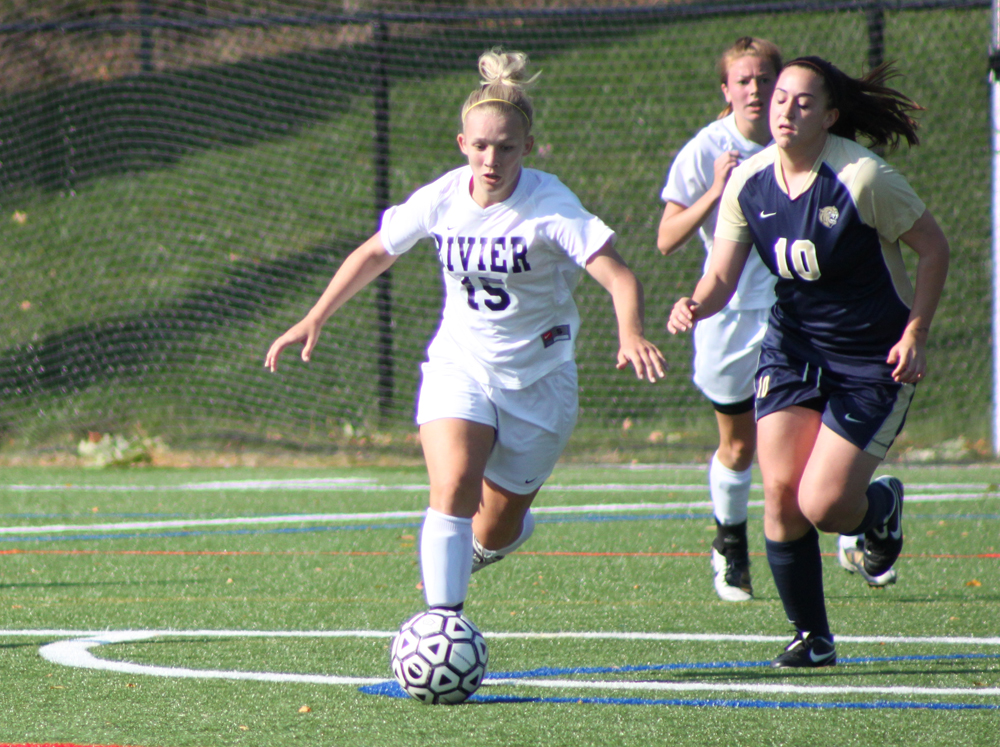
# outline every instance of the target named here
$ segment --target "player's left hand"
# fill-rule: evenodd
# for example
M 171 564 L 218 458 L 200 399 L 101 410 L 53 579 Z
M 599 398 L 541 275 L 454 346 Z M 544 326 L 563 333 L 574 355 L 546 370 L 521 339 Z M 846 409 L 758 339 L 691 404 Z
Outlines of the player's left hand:
M 921 337 L 921 333 L 907 329 L 900 340 L 891 349 L 886 360 L 887 364 L 893 365 L 892 378 L 899 383 L 918 383 L 923 380 L 926 370 L 926 358 L 924 350 L 924 341 Z
M 633 364 L 638 380 L 647 379 L 651 384 L 665 377 L 667 366 L 664 356 L 658 348 L 643 337 L 639 336 L 627 340 L 623 340 L 619 350 L 616 368 L 622 370 Z

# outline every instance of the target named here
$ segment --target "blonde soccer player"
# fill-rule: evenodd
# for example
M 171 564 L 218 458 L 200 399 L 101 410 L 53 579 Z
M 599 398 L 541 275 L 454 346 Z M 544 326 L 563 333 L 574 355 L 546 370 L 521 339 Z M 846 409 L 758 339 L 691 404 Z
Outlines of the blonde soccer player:
M 753 598 L 747 537 L 748 504 L 756 436 L 753 408 L 753 378 L 769 312 L 774 300 L 774 279 L 763 262 L 751 254 L 731 301 L 717 315 L 699 322 L 694 331 L 693 381 L 714 407 L 720 442 L 709 463 L 708 480 L 717 532 L 712 547 L 712 570 L 716 592 L 723 601 L 744 602 Z M 717 63 L 721 89 L 727 105 L 717 119 L 699 131 L 678 153 L 670 167 L 660 198 L 666 203 L 656 236 L 658 249 L 666 257 L 683 247 L 696 231 L 706 250 L 706 269 L 711 254 L 719 200 L 735 165 L 761 151 L 771 140 L 768 116 L 771 97 L 782 62 L 779 49 L 767 40 L 744 36 L 724 51 Z
M 581 321 L 572 293 L 583 271 L 609 291 L 618 321 L 618 369 L 632 365 L 638 378 L 654 382 L 665 375 L 663 355 L 643 334 L 643 288 L 614 248 L 616 233 L 582 206 L 578 198 L 554 176 L 522 165 L 532 148 L 533 105 L 527 91 L 526 54 L 493 49 L 478 59 L 482 81 L 462 105 L 458 145 L 468 163 L 446 174 L 383 213 L 380 230 L 347 257 L 314 307 L 270 346 L 264 365 L 273 371 L 284 348 L 301 343 L 301 358 L 308 362 L 326 320 L 351 297 L 423 239 L 433 239 L 442 268 L 445 298 L 440 325 L 427 349 L 418 396 L 416 417 L 430 482 L 429 506 L 420 537 L 421 570 L 427 606 L 462 609 L 472 571 L 505 557 L 526 541 L 535 527 L 529 507 L 557 461 L 576 423 L 578 394 L 574 347 Z

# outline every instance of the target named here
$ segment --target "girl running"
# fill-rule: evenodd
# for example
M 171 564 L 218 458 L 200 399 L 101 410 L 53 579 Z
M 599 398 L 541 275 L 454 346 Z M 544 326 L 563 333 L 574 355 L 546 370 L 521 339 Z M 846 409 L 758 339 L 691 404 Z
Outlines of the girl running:
M 724 310 L 697 325 L 694 334 L 694 382 L 714 407 L 719 433 L 719 445 L 710 462 L 708 478 L 717 532 L 713 544 L 712 561 L 715 589 L 722 600 L 736 602 L 753 599 L 747 538 L 748 503 L 756 435 L 753 411 L 753 378 L 770 308 L 774 301 L 774 278 L 759 258 L 751 254 L 734 295 Z M 742 36 L 718 60 L 722 94 L 728 104 L 717 120 L 704 128 L 681 149 L 671 166 L 661 196 L 666 205 L 659 225 L 657 246 L 665 257 L 684 246 L 696 230 L 710 258 L 720 197 L 735 165 L 762 150 L 771 140 L 768 111 L 781 60 L 779 49 L 769 41 Z
M 753 245 L 777 281 L 776 295 L 755 378 L 758 455 L 765 491 L 765 536 L 768 561 L 787 616 L 797 630 L 794 639 L 772 663 L 776 667 L 818 667 L 836 664 L 836 653 L 825 607 L 818 531 L 864 536 L 863 551 L 854 557 L 855 569 L 871 583 L 891 570 L 902 548 L 903 484 L 892 476 L 870 480 L 901 428 L 916 387 L 926 373 L 925 345 L 947 273 L 949 247 L 940 227 L 903 177 L 874 153 L 853 141 L 861 133 L 874 145 L 917 144 L 916 124 L 909 114 L 920 107 L 885 84 L 892 66 L 882 65 L 860 79 L 851 78 L 824 59 L 803 56 L 787 64 L 779 76 L 771 104 L 770 122 L 775 144 L 735 169 L 723 195 L 710 266 L 690 298 L 681 298 L 673 308 L 667 329 L 676 334 L 721 310 L 732 295 Z M 918 255 L 914 287 L 910 285 L 900 252 L 900 240 Z
M 620 345 L 616 365 L 620 370 L 632 364 L 638 377 L 653 382 L 664 376 L 664 357 L 643 335 L 643 297 L 641 285 L 614 248 L 615 233 L 582 206 L 577 197 L 552 175 L 522 166 L 532 147 L 533 104 L 525 92 L 527 55 L 494 49 L 478 59 L 482 82 L 463 104 L 458 146 L 469 162 L 416 191 L 406 202 L 386 210 L 378 232 L 347 257 L 314 307 L 270 346 L 264 365 L 274 372 L 281 352 L 290 345 L 302 344 L 301 359 L 308 361 L 327 318 L 422 239 L 434 240 L 443 271 L 445 299 L 440 327 L 429 345 L 418 396 L 416 418 L 430 481 L 429 506 L 421 533 L 420 554 L 425 598 L 430 607 L 462 608 L 471 570 L 497 561 L 524 543 L 534 530 L 529 507 L 557 461 L 574 427 L 577 415 L 578 385 L 573 349 L 581 321 L 572 294 L 583 269 L 610 293 L 617 318 Z

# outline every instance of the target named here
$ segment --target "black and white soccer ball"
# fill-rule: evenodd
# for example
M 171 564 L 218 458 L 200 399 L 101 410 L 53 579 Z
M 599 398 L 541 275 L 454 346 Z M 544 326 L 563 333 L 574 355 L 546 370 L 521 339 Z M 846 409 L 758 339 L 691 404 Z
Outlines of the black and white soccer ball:
M 395 678 L 406 693 L 426 704 L 455 704 L 463 702 L 478 689 L 486 673 L 488 654 L 485 639 L 476 626 L 460 612 L 445 608 L 431 608 L 412 617 L 403 623 L 391 646 L 391 666 Z

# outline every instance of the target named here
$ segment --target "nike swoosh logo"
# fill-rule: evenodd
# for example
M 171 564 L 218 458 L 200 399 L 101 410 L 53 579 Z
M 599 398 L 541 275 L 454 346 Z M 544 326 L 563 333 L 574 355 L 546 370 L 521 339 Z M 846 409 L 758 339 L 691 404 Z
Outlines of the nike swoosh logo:
M 896 530 L 887 530 L 880 528 L 872 528 L 872 532 L 880 539 L 883 540 L 891 536 L 893 540 L 899 540 L 902 536 L 901 524 Z M 887 524 L 897 507 L 894 505 L 893 512 L 885 519 Z
M 835 655 L 835 651 L 831 651 L 824 654 L 817 655 L 815 651 L 809 650 L 808 654 L 810 659 L 813 663 L 817 663 L 825 661 L 829 659 Z
M 850 422 L 857 423 L 862 423 L 865 421 L 859 420 L 857 419 L 850 414 L 845 414 L 844 419 Z
M 763 210 L 759 214 L 762 219 L 770 217 L 776 215 L 776 212 L 766 213 L 765 214 Z

